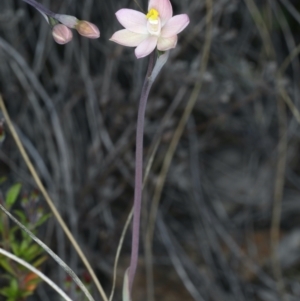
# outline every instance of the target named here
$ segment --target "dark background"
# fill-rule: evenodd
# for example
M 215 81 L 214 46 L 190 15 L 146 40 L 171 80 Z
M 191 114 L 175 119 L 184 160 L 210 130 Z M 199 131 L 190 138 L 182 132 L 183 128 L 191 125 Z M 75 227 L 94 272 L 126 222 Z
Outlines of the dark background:
M 300 300 L 300 222 L 299 105 L 300 66 L 298 53 L 283 72 L 279 72 L 282 63 L 298 47 L 300 24 L 299 1 L 279 0 L 262 1 L 246 0 L 172 0 L 174 14 L 187 13 L 191 23 L 179 36 L 178 43 L 151 90 L 146 114 L 144 158 L 146 163 L 153 152 L 154 143 L 160 141 L 144 192 L 140 261 L 134 289 L 134 300 L 159 300 L 251 301 Z M 114 258 L 124 224 L 133 204 L 135 130 L 138 102 L 149 58 L 135 59 L 133 48 L 126 48 L 109 41 L 112 34 L 122 28 L 113 14 L 122 7 L 140 10 L 134 1 L 117 0 L 97 1 L 45 0 L 41 2 L 53 11 L 72 15 L 93 22 L 100 28 L 101 36 L 99 40 L 89 40 L 78 35 L 74 30 L 74 39 L 65 46 L 54 44 L 48 24 L 36 10 L 21 1 L 2 0 L 0 6 L 0 90 L 12 119 L 31 158 L 56 205 L 89 259 L 106 291 L 111 289 Z M 155 189 L 161 184 L 160 171 L 165 158 L 170 155 L 169 146 L 183 113 L 199 83 L 203 86 L 197 95 L 197 101 L 175 151 L 161 195 L 153 243 L 154 293 L 146 280 L 145 233 Z M 0 149 L 0 174 L 8 177 L 10 183 L 22 182 L 24 191 L 37 188 L 8 130 L 7 136 Z M 85 270 L 53 217 L 41 228 L 40 237 L 82 276 Z M 127 233 L 120 259 L 116 294 L 114 300 L 121 300 L 122 276 L 129 263 L 131 236 Z M 44 272 L 58 283 L 65 277 L 56 264 L 49 259 L 44 266 Z M 57 296 L 43 283 L 31 300 L 58 300 Z M 212 30 L 207 33 L 206 18 L 206 2 L 213 5 Z M 207 67 L 202 74 L 204 44 L 211 42 Z M 148 1 L 139 1 L 140 6 L 146 11 Z

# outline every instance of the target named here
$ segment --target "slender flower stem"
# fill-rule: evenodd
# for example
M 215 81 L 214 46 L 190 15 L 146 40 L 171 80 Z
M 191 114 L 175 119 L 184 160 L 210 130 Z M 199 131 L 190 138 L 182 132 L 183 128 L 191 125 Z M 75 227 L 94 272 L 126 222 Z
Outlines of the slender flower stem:
M 41 12 L 51 17 L 54 17 L 55 15 L 56 14 L 45 7 L 41 4 L 37 2 L 34 0 L 22 0 L 32 6 Z
M 151 87 L 153 83 L 153 79 L 151 76 L 154 64 L 154 51 L 150 56 L 147 74 L 144 82 L 139 104 L 136 138 L 135 170 L 135 179 L 134 202 L 133 224 L 132 241 L 132 245 L 130 266 L 129 277 L 129 286 L 130 292 L 132 289 L 133 282 L 135 275 L 137 266 L 139 246 L 140 215 L 141 210 L 142 190 L 143 166 L 143 139 L 144 129 L 145 113 L 148 97 Z
M 169 51 L 159 53 L 159 56 L 154 66 L 154 61 L 155 51 L 150 54 L 149 64 L 146 77 L 144 83 L 140 99 L 137 124 L 136 141 L 135 173 L 135 183 L 133 217 L 133 222 L 132 245 L 130 266 L 129 275 L 129 290 L 132 290 L 133 283 L 136 271 L 138 259 L 139 241 L 140 218 L 142 195 L 143 166 L 143 143 L 144 125 L 146 105 L 151 87 L 157 76 L 169 57 Z

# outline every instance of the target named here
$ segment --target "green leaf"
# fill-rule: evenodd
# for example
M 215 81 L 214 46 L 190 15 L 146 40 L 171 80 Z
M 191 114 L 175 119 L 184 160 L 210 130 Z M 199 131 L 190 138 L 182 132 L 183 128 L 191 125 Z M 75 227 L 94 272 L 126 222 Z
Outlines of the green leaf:
M 20 292 L 18 286 L 17 280 L 15 279 L 11 279 L 10 284 L 10 285 L 0 290 L 0 294 L 4 295 L 4 296 L 8 297 L 7 301 L 16 301 L 20 299 Z
M 9 287 L 5 287 L 5 288 L 0 289 L 0 294 L 6 297 L 9 297 L 10 295 L 10 288 Z M 10 298 L 9 300 L 11 300 Z
M 15 202 L 16 201 L 21 189 L 22 185 L 19 183 L 17 183 L 10 187 L 6 195 L 6 205 L 9 207 L 11 207 Z
M 37 268 L 44 262 L 49 258 L 47 256 L 43 256 L 39 258 L 37 260 L 31 264 L 33 265 L 33 266 Z
M 40 247 L 36 244 L 33 244 L 27 248 L 26 252 L 23 252 L 24 260 L 27 260 L 25 261 L 30 262 L 38 256 L 42 251 Z
M 26 224 L 28 222 L 27 219 L 27 218 L 24 212 L 19 210 L 14 210 L 14 213 L 17 217 L 18 215 L 19 220 L 22 224 Z
M 20 256 L 24 256 L 27 252 L 30 242 L 29 240 L 25 239 L 23 239 L 21 243 L 19 248 L 20 252 L 19 256 L 20 254 Z
M 12 241 L 10 242 L 10 246 L 12 250 L 13 254 L 19 257 L 21 252 L 20 251 L 20 246 L 18 242 Z
M 34 226 L 35 228 L 38 227 L 43 224 L 46 220 L 52 216 L 52 214 L 50 213 L 46 214 L 44 214 L 36 223 Z
M 34 293 L 31 291 L 26 291 L 22 293 L 22 297 L 24 298 L 32 295 Z
M 12 275 L 16 276 L 14 275 L 16 275 L 14 271 L 10 265 L 10 263 L 9 263 L 7 258 L 4 256 L 0 256 L 0 266 L 2 266 L 6 271 Z
M 18 283 L 16 279 L 13 278 L 10 283 L 10 287 L 12 291 L 13 292 L 17 295 L 18 295 L 18 291 L 19 291 L 18 287 Z

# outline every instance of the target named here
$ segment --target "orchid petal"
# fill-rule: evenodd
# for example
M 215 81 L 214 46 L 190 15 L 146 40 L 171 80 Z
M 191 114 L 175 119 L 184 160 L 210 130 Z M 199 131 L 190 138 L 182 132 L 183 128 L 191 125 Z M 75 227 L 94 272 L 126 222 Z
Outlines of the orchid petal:
M 156 9 L 159 13 L 159 14 L 161 21 L 162 26 L 171 18 L 173 14 L 172 7 L 170 0 L 150 0 L 149 3 L 148 10 L 150 10 L 152 8 Z
M 136 33 L 134 33 L 126 29 L 125 29 L 115 32 L 113 35 L 110 39 L 110 40 L 122 45 L 130 47 L 135 47 L 137 46 L 146 39 L 147 39 L 148 35 L 144 35 Z
M 135 54 L 137 58 L 141 58 L 146 56 L 150 54 L 155 48 L 157 44 L 157 40 L 158 40 L 156 36 L 150 36 L 142 42 L 135 50 Z
M 168 21 L 167 22 L 162 29 L 161 33 L 161 37 L 166 38 L 168 38 L 176 35 L 184 29 L 189 23 L 189 17 L 185 14 L 180 14 L 182 15 L 177 15 L 173 17 Z
M 161 37 L 158 39 L 157 48 L 158 50 L 162 51 L 166 51 L 172 48 L 174 48 L 176 47 L 178 38 L 177 35 L 174 36 L 166 38 Z
M 143 34 L 147 34 L 147 20 L 146 15 L 140 12 L 130 9 L 120 9 L 117 13 L 116 11 L 116 16 L 121 25 L 127 29 L 135 33 Z

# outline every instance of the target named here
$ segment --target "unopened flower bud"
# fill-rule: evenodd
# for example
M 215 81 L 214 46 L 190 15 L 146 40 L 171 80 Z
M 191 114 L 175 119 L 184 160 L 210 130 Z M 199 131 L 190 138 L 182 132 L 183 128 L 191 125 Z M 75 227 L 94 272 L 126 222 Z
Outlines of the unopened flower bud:
M 58 24 L 53 27 L 52 32 L 53 37 L 56 43 L 61 44 L 65 44 L 72 40 L 73 34 L 72 36 L 72 32 L 66 25 L 60 24 Z
M 96 39 L 100 37 L 100 32 L 97 26 L 94 24 L 87 21 L 79 21 L 75 27 L 79 34 L 85 37 L 92 39 Z
M 70 28 L 75 28 L 79 21 L 76 17 L 69 15 L 59 14 L 57 14 L 53 17 L 61 23 L 65 25 Z

